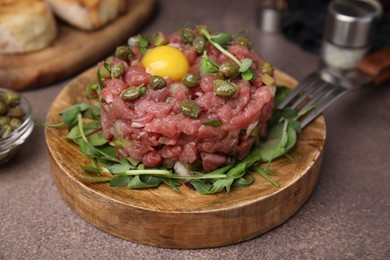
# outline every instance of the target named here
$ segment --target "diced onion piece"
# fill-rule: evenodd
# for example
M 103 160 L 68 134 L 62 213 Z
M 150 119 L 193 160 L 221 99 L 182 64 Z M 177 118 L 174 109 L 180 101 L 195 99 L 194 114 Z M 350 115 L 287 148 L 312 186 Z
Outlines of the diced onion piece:
M 191 175 L 189 170 L 186 165 L 178 161 L 175 164 L 174 169 L 175 173 L 180 176 L 189 176 Z
M 265 85 L 270 86 L 275 84 L 275 81 L 273 77 L 267 74 L 264 74 L 262 77 L 262 81 Z

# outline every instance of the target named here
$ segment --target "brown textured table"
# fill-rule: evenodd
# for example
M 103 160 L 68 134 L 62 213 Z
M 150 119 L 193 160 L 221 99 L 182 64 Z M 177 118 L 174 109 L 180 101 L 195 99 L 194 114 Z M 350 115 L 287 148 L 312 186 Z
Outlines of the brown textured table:
M 155 248 L 132 243 L 106 234 L 84 220 L 63 201 L 56 189 L 50 171 L 43 127 L 36 127 L 27 142 L 11 162 L 0 167 L 0 259 L 187 259 L 390 259 L 390 87 L 388 83 L 374 89 L 363 89 L 349 94 L 338 101 L 325 112 L 327 127 L 327 138 L 322 166 L 317 186 L 307 203 L 285 224 L 255 239 L 222 248 L 198 250 L 178 250 Z M 193 25 L 203 22 L 216 30 L 235 32 L 247 27 L 251 39 L 257 39 L 256 49 L 277 67 L 299 80 L 316 68 L 319 59 L 292 44 L 279 35 L 261 33 L 256 30 L 254 1 L 223 1 L 184 1 L 164 0 L 154 18 L 141 32 L 149 35 L 158 30 L 171 32 L 188 22 Z M 32 104 L 36 120 L 44 120 L 51 103 L 67 81 L 47 87 L 23 92 Z

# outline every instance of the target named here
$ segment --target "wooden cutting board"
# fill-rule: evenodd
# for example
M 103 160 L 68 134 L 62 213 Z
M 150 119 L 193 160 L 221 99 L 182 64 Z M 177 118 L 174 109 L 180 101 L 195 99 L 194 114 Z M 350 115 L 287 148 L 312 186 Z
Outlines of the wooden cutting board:
M 315 186 L 319 173 L 325 139 L 325 122 L 322 115 L 305 128 L 298 138 L 297 145 L 289 154 L 294 159 L 281 158 L 272 163 L 271 168 L 276 175 L 271 177 L 280 184 L 280 188 L 275 187 L 260 177 L 256 175 L 254 185 L 241 189 L 234 189 L 229 193 L 221 193 L 213 195 L 201 195 L 183 185 L 180 188 L 182 193 L 176 193 L 164 185 L 156 189 L 138 190 L 130 190 L 124 187 L 112 188 L 106 183 L 92 183 L 78 176 L 85 174 L 80 166 L 92 164 L 90 160 L 80 152 L 77 146 L 64 140 L 67 133 L 66 129 L 46 128 L 46 140 L 49 152 L 52 174 L 58 189 L 64 200 L 85 219 L 107 233 L 135 242 L 158 247 L 187 249 L 217 247 L 245 241 L 271 230 L 289 219 L 308 199 Z M 70 82 L 55 99 L 48 113 L 47 122 L 54 123 L 60 122 L 59 113 L 74 104 L 87 100 L 83 94 L 85 86 L 96 81 L 96 68 L 93 68 Z M 296 81 L 282 72 L 276 71 L 277 83 L 295 87 Z
M 80 72 L 93 65 L 114 51 L 115 46 L 122 44 L 146 22 L 152 14 L 154 9 L 155 0 L 130 0 L 126 12 L 112 23 L 102 29 L 90 32 L 79 30 L 62 22 L 58 22 L 58 35 L 55 41 L 48 47 L 40 51 L 25 54 L 11 55 L 0 55 L 0 87 L 10 88 L 16 90 L 22 90 L 31 88 L 44 86 L 62 80 Z

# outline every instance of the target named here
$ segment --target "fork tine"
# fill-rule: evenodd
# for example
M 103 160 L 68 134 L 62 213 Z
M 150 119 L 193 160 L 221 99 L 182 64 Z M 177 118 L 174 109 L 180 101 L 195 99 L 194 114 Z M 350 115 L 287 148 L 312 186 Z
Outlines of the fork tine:
M 338 88 L 333 85 L 328 83 L 324 83 L 325 85 L 318 91 L 312 95 L 310 99 L 305 105 L 305 106 L 300 109 L 300 111 L 303 111 L 314 105 L 316 102 L 322 98 L 323 98 L 336 89 Z
M 343 95 L 348 92 L 348 90 L 344 88 L 338 87 L 334 87 L 332 84 L 332 89 L 323 95 L 321 99 L 316 102 L 317 103 L 313 103 L 310 105 L 317 104 L 311 112 L 305 116 L 301 122 L 301 127 L 303 128 L 315 118 L 320 114 L 332 103 L 337 99 Z M 305 107 L 309 105 L 308 103 Z
M 283 108 L 293 99 L 304 89 L 308 87 L 313 82 L 320 77 L 317 71 L 312 73 L 303 79 L 294 90 L 292 90 L 290 94 L 279 104 L 278 108 L 282 109 Z
M 295 102 L 290 106 L 291 108 L 295 109 L 300 105 L 304 103 L 304 101 L 307 101 L 309 96 L 313 94 L 313 93 L 315 94 L 319 92 L 323 91 L 323 89 L 326 89 L 326 85 L 328 84 L 320 79 L 317 79 L 316 81 L 312 83 L 312 85 L 305 90 L 305 92 L 300 95 L 299 96 Z

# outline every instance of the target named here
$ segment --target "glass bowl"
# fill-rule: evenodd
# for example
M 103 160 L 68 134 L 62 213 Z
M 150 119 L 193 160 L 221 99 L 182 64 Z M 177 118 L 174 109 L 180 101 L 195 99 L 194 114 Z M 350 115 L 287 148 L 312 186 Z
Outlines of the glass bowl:
M 22 108 L 25 113 L 24 117 L 21 118 L 22 123 L 20 126 L 12 131 L 11 134 L 4 138 L 0 138 L 0 164 L 6 163 L 18 150 L 20 146 L 24 143 L 31 133 L 34 127 L 34 123 L 32 119 L 32 111 L 31 106 L 26 98 L 19 93 L 18 94 L 20 97 L 20 102 L 19 107 Z M 12 91 L 8 89 L 0 88 L 0 92 Z

